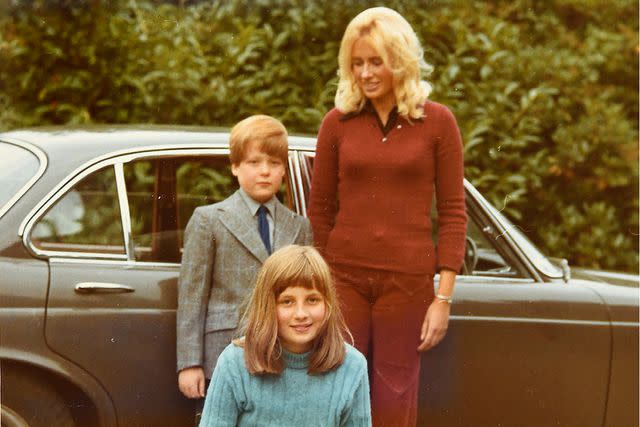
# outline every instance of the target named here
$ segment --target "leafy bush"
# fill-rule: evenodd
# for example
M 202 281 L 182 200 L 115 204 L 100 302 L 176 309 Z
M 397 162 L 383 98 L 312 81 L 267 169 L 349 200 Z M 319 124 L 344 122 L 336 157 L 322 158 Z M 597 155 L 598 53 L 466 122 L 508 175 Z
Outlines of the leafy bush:
M 408 18 L 424 43 L 426 59 L 435 65 L 433 99 L 448 105 L 455 112 L 465 140 L 466 176 L 495 204 L 501 207 L 546 252 L 585 266 L 638 271 L 638 3 L 630 0 L 529 0 L 476 2 L 397 0 L 386 3 Z M 336 86 L 337 51 L 342 33 L 350 18 L 369 5 L 368 1 L 272 0 L 206 2 L 183 7 L 144 0 L 106 2 L 34 1 L 17 3 L 0 20 L 0 130 L 40 124 L 118 123 L 173 123 L 229 126 L 249 114 L 264 112 L 279 117 L 291 131 L 315 133 L 325 112 L 331 108 Z

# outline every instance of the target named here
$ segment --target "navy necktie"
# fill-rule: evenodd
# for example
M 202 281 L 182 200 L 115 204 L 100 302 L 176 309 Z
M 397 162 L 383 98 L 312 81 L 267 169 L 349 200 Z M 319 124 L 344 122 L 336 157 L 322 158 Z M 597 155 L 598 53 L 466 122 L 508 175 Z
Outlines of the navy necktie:
M 269 255 L 272 253 L 270 238 L 269 225 L 267 217 L 268 209 L 263 205 L 261 205 L 258 210 L 258 230 L 261 238 Z

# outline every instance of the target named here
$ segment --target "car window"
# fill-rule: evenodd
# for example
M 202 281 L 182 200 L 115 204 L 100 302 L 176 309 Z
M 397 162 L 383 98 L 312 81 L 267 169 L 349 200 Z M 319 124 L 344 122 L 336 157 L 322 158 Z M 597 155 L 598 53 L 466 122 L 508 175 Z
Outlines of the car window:
M 131 222 L 132 238 L 135 260 L 146 262 L 180 262 L 184 230 L 196 207 L 215 203 L 224 200 L 238 189 L 237 181 L 231 172 L 228 156 L 224 154 L 218 155 L 167 156 L 134 160 L 123 165 Z M 284 203 L 290 207 L 290 194 L 286 178 L 278 197 Z
M 33 153 L 25 148 L 4 142 L 0 142 L 0 181 L 2 184 L 0 187 L 0 212 L 4 211 L 3 207 L 35 176 L 38 171 L 40 166 L 40 162 L 37 156 Z
M 463 266 L 459 273 L 465 275 L 481 276 L 506 277 L 522 277 L 515 267 L 500 253 L 498 244 L 490 239 L 483 229 L 485 227 L 469 209 L 470 203 L 467 202 L 467 232 L 465 240 L 465 254 Z M 431 218 L 432 222 L 432 239 L 437 246 L 438 232 L 438 226 L 435 195 L 432 204 Z
M 561 278 L 563 276 L 562 269 L 552 264 L 539 250 L 519 228 L 514 225 L 499 211 L 485 200 L 482 201 L 487 205 L 487 208 L 504 228 L 520 247 L 524 249 L 524 253 L 537 268 L 549 277 Z
M 192 157 L 178 156 L 141 159 L 126 163 L 123 166 L 131 219 L 132 239 L 135 259 L 139 261 L 170 262 L 180 262 L 183 230 L 196 207 L 218 202 L 231 195 L 239 187 L 231 172 L 227 155 L 219 156 L 198 156 Z
M 463 270 L 463 274 L 468 274 L 482 276 L 494 276 L 517 277 L 521 276 L 518 272 L 500 253 L 496 244 L 493 243 L 482 230 L 472 215 L 468 215 L 467 235 L 465 249 L 465 260 Z
M 47 211 L 36 223 L 30 236 L 32 244 L 37 248 L 43 250 L 67 251 L 91 253 L 124 254 L 125 250 L 121 217 L 114 170 L 113 166 L 107 166 L 89 175 L 76 184 Z

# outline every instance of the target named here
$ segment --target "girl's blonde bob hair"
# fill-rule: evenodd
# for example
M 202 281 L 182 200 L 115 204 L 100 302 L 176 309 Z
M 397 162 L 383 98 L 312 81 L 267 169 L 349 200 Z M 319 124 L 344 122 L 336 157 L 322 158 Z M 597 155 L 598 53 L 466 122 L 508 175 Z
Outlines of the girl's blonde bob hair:
M 346 350 L 343 332 L 347 330 L 338 305 L 335 290 L 328 265 L 315 248 L 308 246 L 289 245 L 275 252 L 266 260 L 257 277 L 256 284 L 243 317 L 242 326 L 243 338 L 233 341 L 237 345 L 244 347 L 244 359 L 249 372 L 256 375 L 279 374 L 285 369 L 281 355 L 283 350 L 278 337 L 278 326 L 276 314 L 276 301 L 280 294 L 287 288 L 291 286 L 317 290 L 323 295 L 326 311 L 324 323 L 313 343 L 309 362 L 308 373 L 315 374 L 329 371 L 339 366 L 344 359 Z
M 433 67 L 425 62 L 423 57 L 424 53 L 416 35 L 409 23 L 398 12 L 385 7 L 376 7 L 367 9 L 359 14 L 348 24 L 342 39 L 338 57 L 339 67 L 339 82 L 335 100 L 336 107 L 343 113 L 360 112 L 366 103 L 366 98 L 358 86 L 352 71 L 352 51 L 354 43 L 361 38 L 365 38 L 378 53 L 393 75 L 394 93 L 399 114 L 406 119 L 417 119 L 423 117 L 423 106 L 433 88 L 428 82 L 421 80 L 421 75 L 428 76 L 432 71 Z

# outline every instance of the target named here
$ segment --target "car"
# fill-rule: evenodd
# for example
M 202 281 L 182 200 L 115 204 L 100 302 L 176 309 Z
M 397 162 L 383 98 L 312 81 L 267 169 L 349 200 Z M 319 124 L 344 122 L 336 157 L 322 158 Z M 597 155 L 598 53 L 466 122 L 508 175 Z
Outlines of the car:
M 2 380 L 2 426 L 172 426 L 193 424 L 192 404 L 177 391 L 175 317 L 183 231 L 195 207 L 226 198 L 238 187 L 229 168 L 228 130 L 170 126 L 96 126 L 80 128 L 59 127 L 18 130 L 0 133 L 0 361 Z M 435 349 L 423 354 L 419 400 L 419 424 L 431 426 L 547 426 L 614 427 L 638 425 L 638 275 L 571 267 L 564 261 L 546 257 L 468 182 L 464 181 L 469 222 L 464 266 L 458 277 L 447 336 Z M 287 174 L 278 197 L 290 208 L 305 216 L 313 167 L 315 138 L 291 135 Z

